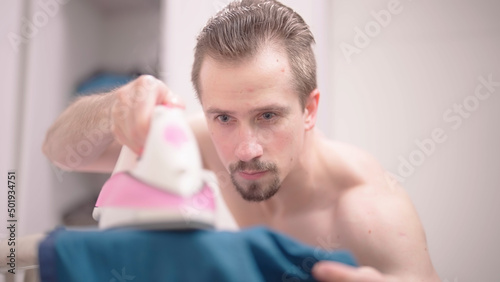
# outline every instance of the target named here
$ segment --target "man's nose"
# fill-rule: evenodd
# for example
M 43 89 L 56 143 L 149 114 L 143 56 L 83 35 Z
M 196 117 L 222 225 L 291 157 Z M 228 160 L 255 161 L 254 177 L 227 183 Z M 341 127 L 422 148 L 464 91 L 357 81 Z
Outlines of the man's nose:
M 235 154 L 238 159 L 244 162 L 248 162 L 255 158 L 262 156 L 263 152 L 263 148 L 259 143 L 255 135 L 249 129 L 244 131 L 240 131 L 240 140 L 236 149 Z

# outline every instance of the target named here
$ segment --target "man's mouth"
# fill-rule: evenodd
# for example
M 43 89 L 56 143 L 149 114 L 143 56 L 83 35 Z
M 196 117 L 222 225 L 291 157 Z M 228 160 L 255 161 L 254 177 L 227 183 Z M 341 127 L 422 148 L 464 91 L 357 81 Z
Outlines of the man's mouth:
M 268 172 L 266 171 L 239 171 L 238 174 L 243 178 L 249 180 L 255 180 L 262 177 L 263 176 Z

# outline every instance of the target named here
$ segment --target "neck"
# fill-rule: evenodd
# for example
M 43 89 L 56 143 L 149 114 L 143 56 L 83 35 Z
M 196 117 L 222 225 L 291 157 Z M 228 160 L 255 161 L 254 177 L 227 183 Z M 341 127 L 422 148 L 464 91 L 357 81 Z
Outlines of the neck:
M 300 154 L 296 165 L 283 181 L 279 192 L 271 198 L 263 202 L 259 203 L 265 213 L 271 216 L 279 216 L 288 215 L 302 210 L 312 205 L 314 196 L 318 193 L 320 188 L 318 184 L 325 175 L 321 157 L 319 153 L 321 150 L 321 134 L 314 129 L 307 132 L 304 139 L 303 149 Z

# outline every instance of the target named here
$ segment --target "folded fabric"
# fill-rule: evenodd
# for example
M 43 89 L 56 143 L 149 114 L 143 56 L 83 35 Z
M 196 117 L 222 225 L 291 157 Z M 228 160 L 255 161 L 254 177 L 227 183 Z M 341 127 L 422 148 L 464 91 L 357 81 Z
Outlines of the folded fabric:
M 336 251 L 330 252 L 302 244 L 286 236 L 262 227 L 257 227 L 235 232 L 196 230 L 188 231 L 150 231 L 117 229 L 103 231 L 97 230 L 79 231 L 60 228 L 52 231 L 39 247 L 39 258 L 41 282 L 90 282 L 94 281 L 117 282 L 131 281 L 138 282 L 156 282 L 167 281 L 172 282 L 233 281 L 315 281 L 310 272 L 314 264 L 319 260 L 327 260 L 340 262 L 356 267 L 355 259 L 346 251 Z

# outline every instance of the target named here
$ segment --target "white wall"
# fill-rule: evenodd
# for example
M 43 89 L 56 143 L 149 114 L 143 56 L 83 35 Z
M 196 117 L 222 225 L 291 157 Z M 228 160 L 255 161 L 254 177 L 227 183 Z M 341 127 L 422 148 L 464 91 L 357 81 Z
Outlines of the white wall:
M 22 51 L 16 52 L 17 49 L 12 45 L 8 39 L 9 35 L 17 33 L 20 27 L 20 22 L 16 21 L 22 13 L 22 1 L 1 1 L 0 7 L 2 22 L 0 26 L 0 34 L 3 38 L 0 42 L 0 60 L 2 63 L 2 68 L 0 68 L 0 101 L 2 108 L 0 112 L 0 131 L 2 136 L 0 139 L 0 172 L 5 184 L 7 177 L 7 171 L 14 169 L 18 169 L 17 154 L 19 149 L 16 145 L 16 141 L 18 133 L 19 123 L 17 113 L 18 96 L 19 90 L 20 60 Z M 7 218 L 7 192 L 6 188 L 2 187 L 0 197 L 0 208 L 3 212 L 0 213 L 0 220 L 2 224 L 6 222 Z M 5 238 L 7 234 L 7 230 L 3 227 L 0 232 L 0 240 Z
M 332 65 L 331 82 L 334 100 L 330 107 L 333 113 L 332 130 L 336 139 L 356 144 L 374 154 L 388 170 L 402 177 L 403 184 L 413 200 L 426 229 L 431 256 L 441 278 L 450 281 L 500 281 L 500 275 L 496 268 L 500 251 L 500 224 L 496 217 L 500 212 L 500 206 L 496 203 L 500 196 L 498 170 L 500 166 L 500 129 L 497 124 L 500 119 L 500 87 L 488 98 L 479 102 L 460 126 L 443 117 L 447 110 L 469 98 L 471 103 L 480 76 L 487 77 L 491 74 L 494 81 L 500 82 L 500 4 L 496 1 L 400 1 L 399 7 L 389 23 L 371 38 L 366 47 L 358 43 L 359 52 L 347 57 L 341 48 L 343 43 L 354 46 L 355 27 L 363 28 L 374 19 L 371 13 L 387 9 L 389 1 L 339 1 L 331 7 L 331 39 Z M 417 140 L 432 138 L 432 131 L 439 127 L 447 139 L 422 159 L 423 163 L 419 165 Z M 400 157 L 412 162 L 413 171 L 399 171 L 403 162 Z
M 174 0 L 173 0 L 162 1 L 162 21 L 161 26 L 163 29 L 161 41 L 160 72 L 160 77 L 168 86 L 173 92 L 180 96 L 182 100 L 186 103 L 186 110 L 187 114 L 192 114 L 201 111 L 201 107 L 196 98 L 190 80 L 191 67 L 193 62 L 194 49 L 196 42 L 196 37 L 210 16 L 223 6 L 223 1 Z

